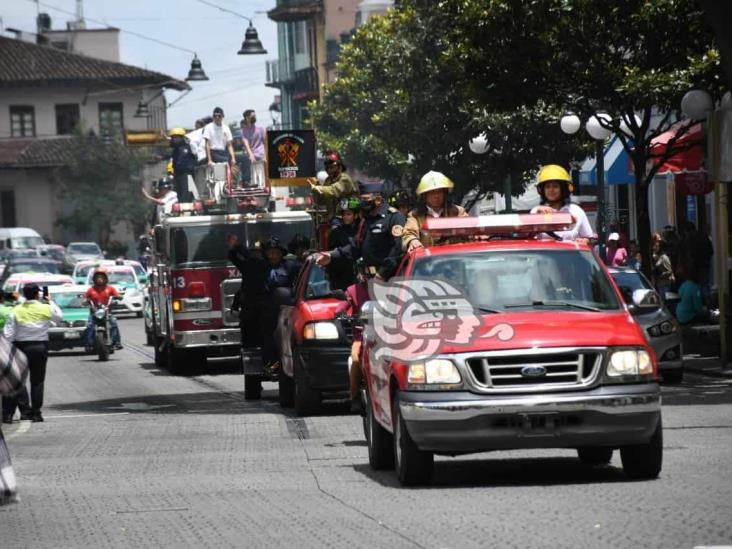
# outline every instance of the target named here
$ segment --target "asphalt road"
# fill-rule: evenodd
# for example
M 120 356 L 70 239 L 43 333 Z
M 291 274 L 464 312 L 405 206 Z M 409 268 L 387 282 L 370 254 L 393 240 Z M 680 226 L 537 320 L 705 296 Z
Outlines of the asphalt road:
M 438 458 L 433 486 L 420 489 L 400 489 L 393 473 L 370 471 L 359 417 L 348 415 L 344 404 L 329 404 L 322 415 L 301 420 L 278 408 L 275 385 L 267 385 L 262 402 L 243 401 L 243 380 L 232 365 L 210 363 L 211 375 L 174 378 L 152 364 L 152 349 L 143 345 L 142 320 L 131 319 L 120 322 L 126 347 L 105 364 L 77 353 L 59 353 L 49 360 L 44 423 L 17 422 L 4 428 L 19 480 L 21 503 L 0 508 L 0 544 L 1 548 L 130 547 L 430 547 L 682 547 L 732 545 L 732 381 L 689 375 L 683 385 L 664 388 L 664 469 L 656 481 L 631 482 L 623 476 L 617 451 L 610 466 L 594 469 L 580 465 L 573 451 L 559 450 L 492 453 L 456 458 Z

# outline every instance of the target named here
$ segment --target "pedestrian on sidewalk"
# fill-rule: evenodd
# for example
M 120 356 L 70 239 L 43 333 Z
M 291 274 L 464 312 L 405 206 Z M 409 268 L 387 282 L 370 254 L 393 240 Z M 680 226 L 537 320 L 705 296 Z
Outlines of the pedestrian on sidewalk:
M 30 420 L 36 422 L 43 422 L 41 411 L 43 401 L 44 385 L 48 355 L 48 331 L 52 322 L 60 322 L 63 317 L 61 310 L 44 295 L 43 299 L 39 300 L 40 288 L 35 284 L 27 284 L 22 290 L 26 301 L 14 308 L 4 328 L 4 337 L 10 341 L 27 356 L 30 375 Z M 5 414 L 14 412 L 17 396 L 3 399 L 3 420 L 8 419 Z M 12 415 L 8 418 L 12 421 Z

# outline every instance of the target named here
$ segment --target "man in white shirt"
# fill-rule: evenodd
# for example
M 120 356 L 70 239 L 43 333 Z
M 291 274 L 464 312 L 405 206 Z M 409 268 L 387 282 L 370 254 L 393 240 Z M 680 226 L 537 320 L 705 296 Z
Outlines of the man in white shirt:
M 214 120 L 204 128 L 203 135 L 205 143 L 208 165 L 211 166 L 215 163 L 227 163 L 231 164 L 235 158 L 232 144 L 233 138 L 230 128 L 223 123 L 224 113 L 220 107 L 216 107 L 213 112 L 213 116 Z
M 203 119 L 198 119 L 195 124 L 196 129 L 186 135 L 190 147 L 193 154 L 196 155 L 197 161 L 199 165 L 207 162 L 207 156 L 204 137 L 203 134 L 205 125 L 206 125 Z
M 173 204 L 178 203 L 178 197 L 176 192 L 172 188 L 173 184 L 171 180 L 167 178 L 162 178 L 158 184 L 158 198 L 151 196 L 143 186 L 142 188 L 142 192 L 145 198 L 154 203 L 157 204 L 156 217 L 154 224 L 159 224 L 163 218 L 171 213 Z

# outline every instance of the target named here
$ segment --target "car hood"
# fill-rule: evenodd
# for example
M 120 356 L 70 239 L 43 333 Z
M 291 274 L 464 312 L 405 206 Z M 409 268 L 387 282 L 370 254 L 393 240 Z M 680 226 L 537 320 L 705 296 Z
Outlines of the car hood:
M 81 320 L 87 320 L 89 314 L 89 310 L 85 308 L 62 308 L 63 320 L 71 322 Z
M 631 315 L 625 311 L 607 313 L 554 311 L 511 312 L 507 314 L 487 314 L 477 319 L 482 324 L 477 327 L 475 318 L 464 321 L 458 329 L 440 329 L 441 343 L 435 353 L 456 353 L 549 347 L 594 347 L 646 345 L 646 340 L 640 328 Z M 412 331 L 406 324 L 401 332 L 406 333 Z

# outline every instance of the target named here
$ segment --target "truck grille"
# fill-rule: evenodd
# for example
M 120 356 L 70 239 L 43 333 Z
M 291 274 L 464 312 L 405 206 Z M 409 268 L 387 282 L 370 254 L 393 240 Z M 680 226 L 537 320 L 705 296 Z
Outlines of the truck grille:
M 353 327 L 355 322 L 355 318 L 350 316 L 342 315 L 338 315 L 336 318 L 340 323 L 347 341 L 352 343 L 353 333 Z
M 543 350 L 539 352 L 524 352 L 520 351 L 491 353 L 466 358 L 465 361 L 479 389 L 495 392 L 499 391 L 568 389 L 585 387 L 591 384 L 597 376 L 603 357 L 601 350 L 558 350 L 554 352 Z
M 241 284 L 241 278 L 235 278 L 233 279 L 226 279 L 221 284 L 221 298 L 223 310 L 223 322 L 225 326 L 239 326 L 239 318 L 231 314 L 231 306 L 235 295 L 239 289 Z

